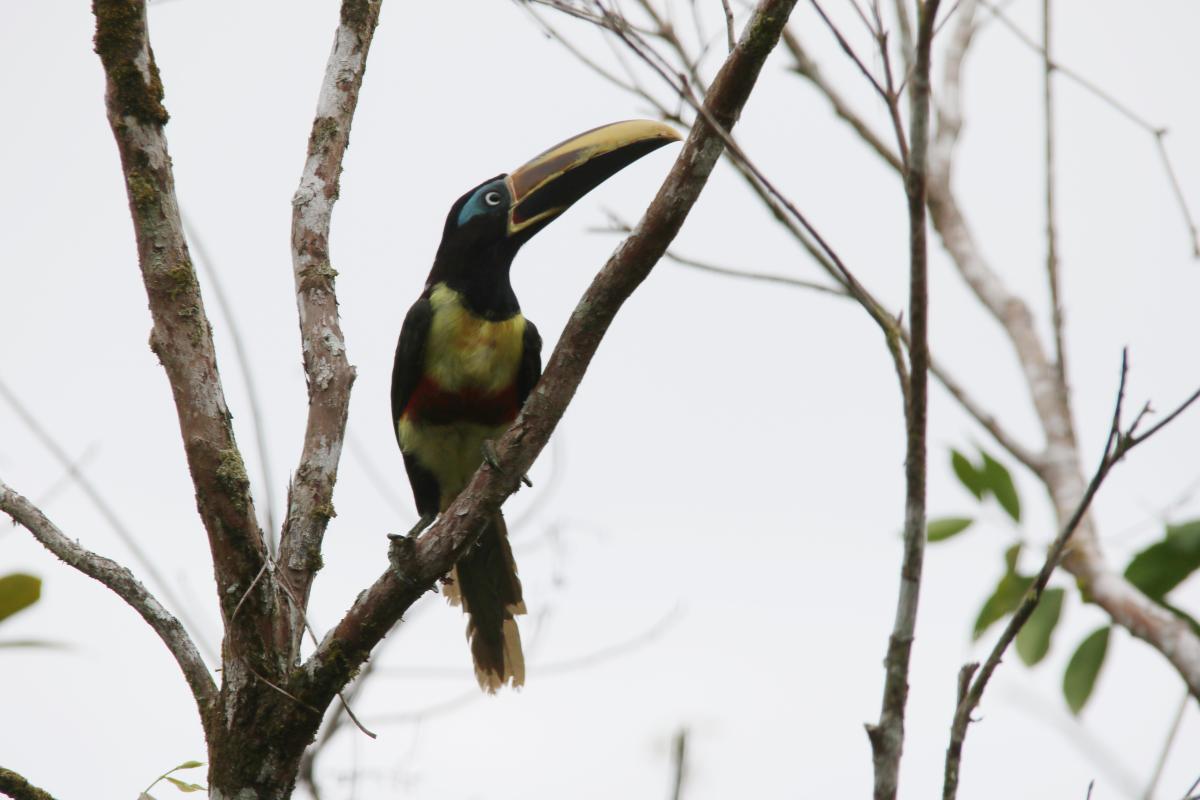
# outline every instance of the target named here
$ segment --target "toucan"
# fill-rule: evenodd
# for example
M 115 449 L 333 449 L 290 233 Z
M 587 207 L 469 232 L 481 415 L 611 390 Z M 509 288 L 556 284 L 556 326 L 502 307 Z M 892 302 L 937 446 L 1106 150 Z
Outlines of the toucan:
M 510 265 L 521 246 L 592 189 L 639 158 L 681 137 L 670 127 L 659 122 L 631 120 L 598 127 L 554 145 L 512 172 L 486 180 L 452 204 L 425 288 L 404 319 L 396 349 L 391 388 L 392 423 L 421 520 L 409 534 L 416 535 L 450 505 L 491 452 L 491 443 L 509 428 L 541 375 L 541 338 L 534 324 L 524 318 L 510 282 Z M 443 583 L 448 597 L 468 614 L 467 633 L 478 683 L 492 694 L 502 685 L 523 686 L 525 668 L 515 616 L 526 612 L 520 583 L 502 515 L 498 511 Z

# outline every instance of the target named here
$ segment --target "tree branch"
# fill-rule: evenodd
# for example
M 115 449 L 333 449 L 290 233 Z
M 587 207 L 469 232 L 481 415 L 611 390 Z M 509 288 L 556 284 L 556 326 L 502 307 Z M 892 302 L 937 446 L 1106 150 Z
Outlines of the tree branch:
M 161 605 L 155 597 L 123 566 L 88 550 L 65 536 L 58 527 L 27 499 L 0 481 L 0 509 L 28 530 L 48 550 L 68 565 L 106 586 L 140 614 L 159 636 L 179 665 L 196 701 L 206 733 L 210 725 L 210 713 L 217 690 L 211 674 L 183 625 Z
M 487 518 L 519 484 L 519 479 L 541 451 L 578 387 L 594 353 L 621 305 L 647 276 L 678 231 L 707 180 L 725 145 L 719 131 L 703 120 L 696 123 L 670 173 L 633 234 L 620 245 L 592 283 L 569 320 L 542 378 L 515 423 L 495 446 L 502 472 L 483 466 L 438 522 L 419 538 L 399 541 L 392 548 L 392 566 L 357 601 L 304 665 L 307 695 L 323 699 L 344 683 L 410 605 L 453 565 L 461 553 L 473 542 Z M 705 106 L 717 123 L 728 129 L 736 122 L 769 53 L 775 46 L 796 0 L 761 0 L 709 91 Z
M 875 777 L 874 794 L 875 800 L 893 800 L 897 796 L 900 764 L 904 739 L 904 722 L 908 690 L 908 676 L 917 611 L 926 535 L 925 512 L 927 390 L 929 362 L 927 249 L 926 236 L 926 194 L 929 121 L 931 48 L 939 0 L 928 0 L 918 8 L 916 59 L 910 87 L 910 147 L 905 181 L 910 229 L 910 339 L 909 343 L 910 387 L 906 407 L 906 492 L 903 559 L 895 622 L 885 657 L 885 682 L 878 724 L 866 727 L 872 746 Z
M 1068 389 L 1066 374 L 1063 309 L 1061 297 L 1061 282 L 1058 252 L 1055 198 L 1055 155 L 1053 83 L 1054 65 L 1050 57 L 1051 37 L 1051 0 L 1042 0 L 1043 38 L 1043 91 L 1045 198 L 1047 255 L 1046 264 L 1051 304 L 1051 320 L 1055 349 L 1055 361 L 1060 393 L 1067 397 Z
M 1169 424 L 1200 397 L 1200 388 L 1166 417 L 1144 433 L 1138 435 L 1137 428 L 1147 410 L 1140 412 L 1128 429 L 1122 431 L 1122 415 L 1128 371 L 1128 358 L 1126 352 L 1122 358 L 1120 381 L 1113 415 L 1101 460 L 1079 503 L 1052 544 L 1041 569 L 982 666 L 970 681 L 969 674 L 975 672 L 971 664 L 964 668 L 964 674 L 969 676 L 960 687 L 959 699 L 951 728 L 951 736 L 945 763 L 943 800 L 955 800 L 963 745 L 972 714 L 979 703 L 991 677 L 1005 652 L 1034 611 L 1050 578 L 1063 556 L 1070 538 L 1080 526 L 1095 495 L 1111 469 L 1130 451 Z M 1200 686 L 1194 682 L 1200 675 L 1199 670 L 1189 683 L 1191 692 L 1200 698 Z
M 183 232 L 164 131 L 168 116 L 162 102 L 163 90 L 149 41 L 144 0 L 93 0 L 96 23 L 95 47 L 106 73 L 106 111 L 119 150 L 137 244 L 139 261 L 153 322 L 150 344 L 167 374 L 173 392 L 183 443 L 197 498 L 198 509 L 208 535 L 222 612 L 230 626 L 232 607 L 260 569 L 265 557 L 265 545 L 257 521 L 242 457 L 237 447 L 221 385 L 209 324 Z M 237 622 L 250 633 L 262 615 L 244 613 Z M 250 602 L 260 607 L 272 603 L 270 592 L 260 592 Z
M 961 124 L 961 66 L 975 28 L 976 0 L 964 0 L 944 61 L 943 82 L 938 104 L 938 130 L 931 154 L 929 200 L 931 219 L 960 273 L 981 302 L 1000 323 L 1015 351 L 1047 443 L 1039 460 L 1045 467 L 1037 474 L 1049 491 L 1061 527 L 1072 515 L 1087 491 L 1067 393 L 1059 384 L 1059 371 L 1047 357 L 1034 327 L 1032 315 L 1024 302 L 1009 292 L 991 266 L 984 260 L 953 194 L 950 180 L 953 150 Z M 1062 566 L 1076 578 L 1082 590 L 1118 624 L 1149 643 L 1167 658 L 1195 694 L 1200 688 L 1200 638 L 1169 612 L 1157 605 L 1107 565 L 1091 515 L 1084 514 L 1062 560 Z
M 290 486 L 287 517 L 282 534 L 279 563 L 283 577 L 300 607 L 291 604 L 289 665 L 298 663 L 304 628 L 303 616 L 314 576 L 321 565 L 321 544 L 330 518 L 334 516 L 332 497 L 340 459 L 355 369 L 349 364 L 339 319 L 329 249 L 329 231 L 333 205 L 338 196 L 342 166 L 369 50 L 380 12 L 381 0 L 343 0 L 333 48 L 328 60 L 310 136 L 307 157 L 298 189 L 293 199 L 292 252 L 303 357 L 308 389 L 309 409 L 301 458 Z

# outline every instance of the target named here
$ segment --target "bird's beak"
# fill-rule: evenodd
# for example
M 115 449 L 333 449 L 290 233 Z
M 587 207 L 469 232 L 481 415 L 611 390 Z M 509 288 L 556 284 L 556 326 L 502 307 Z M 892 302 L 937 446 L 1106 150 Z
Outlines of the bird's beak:
M 511 199 L 507 230 L 510 237 L 533 227 L 535 231 L 547 224 L 590 191 L 628 165 L 652 151 L 682 138 L 675 130 L 662 123 L 644 120 L 630 120 L 598 127 L 555 145 L 512 172 L 507 178 Z

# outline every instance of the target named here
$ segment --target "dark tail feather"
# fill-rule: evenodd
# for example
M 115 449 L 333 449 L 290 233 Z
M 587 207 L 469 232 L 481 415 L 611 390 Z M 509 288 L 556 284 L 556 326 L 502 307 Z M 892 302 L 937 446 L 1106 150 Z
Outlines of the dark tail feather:
M 470 642 L 477 680 L 483 690 L 493 693 L 506 682 L 516 688 L 523 685 L 525 669 L 520 639 L 514 615 L 525 613 L 522 590 L 503 518 L 497 513 L 472 549 L 458 561 L 446 593 L 453 603 L 461 602 L 468 616 L 467 635 Z

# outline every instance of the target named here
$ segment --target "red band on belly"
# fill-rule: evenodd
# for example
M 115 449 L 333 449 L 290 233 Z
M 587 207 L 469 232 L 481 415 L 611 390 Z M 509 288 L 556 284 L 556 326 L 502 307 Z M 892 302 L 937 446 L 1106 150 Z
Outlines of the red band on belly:
M 508 423 L 515 419 L 519 410 L 515 384 L 495 393 L 486 393 L 473 389 L 446 391 L 428 376 L 423 376 L 411 396 L 401 416 L 412 422 L 436 425 L 467 423 L 496 426 Z

